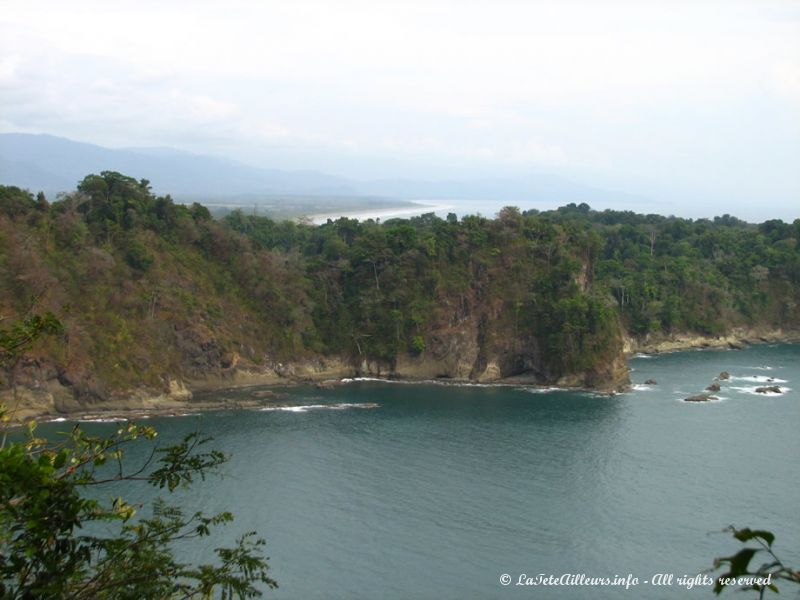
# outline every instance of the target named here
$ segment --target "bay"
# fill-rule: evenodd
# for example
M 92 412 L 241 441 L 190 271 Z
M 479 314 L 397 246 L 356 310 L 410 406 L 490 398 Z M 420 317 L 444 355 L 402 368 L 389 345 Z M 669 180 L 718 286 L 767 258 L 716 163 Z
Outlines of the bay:
M 719 530 L 730 524 L 770 529 L 777 534 L 776 552 L 790 564 L 800 565 L 800 484 L 796 475 L 800 448 L 800 407 L 795 389 L 800 383 L 800 345 L 759 345 L 740 351 L 690 351 L 631 359 L 633 392 L 611 397 L 572 391 L 543 391 L 511 386 L 468 386 L 355 381 L 328 391 L 306 386 L 287 388 L 286 406 L 276 410 L 209 413 L 190 417 L 149 419 L 167 442 L 197 429 L 216 438 L 212 446 L 232 455 L 219 478 L 213 477 L 174 498 L 188 510 L 231 510 L 237 518 L 213 543 L 229 542 L 244 531 L 256 530 L 266 538 L 271 572 L 281 587 L 267 596 L 281 599 L 354 598 L 650 598 L 713 597 L 710 587 L 655 586 L 650 583 L 658 573 L 692 577 L 711 567 L 714 557 L 733 553 L 741 546 Z M 638 577 L 639 585 L 630 587 L 556 586 L 546 588 L 515 585 L 520 577 L 568 573 L 593 577 Z M 682 398 L 699 393 L 722 371 L 731 372 L 713 403 L 686 403 Z M 179 549 L 190 560 L 209 558 L 210 542 Z M 756 394 L 754 388 L 770 379 L 786 391 L 780 395 Z M 125 492 L 147 501 L 155 492 L 132 485 Z M 249 398 L 251 389 L 213 394 Z M 90 429 L 107 430 L 112 424 L 86 424 Z M 500 585 L 503 573 L 511 576 L 511 586 Z M 63 429 L 63 424 L 48 424 L 47 430 Z

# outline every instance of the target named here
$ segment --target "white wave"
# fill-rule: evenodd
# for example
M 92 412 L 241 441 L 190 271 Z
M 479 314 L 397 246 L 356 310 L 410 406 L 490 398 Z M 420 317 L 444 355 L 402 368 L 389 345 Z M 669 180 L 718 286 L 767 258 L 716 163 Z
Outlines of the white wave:
M 78 422 L 106 423 L 110 423 L 123 422 L 127 420 L 127 419 L 120 417 L 87 417 L 78 419 Z M 143 418 L 142 416 L 137 418 Z
M 551 387 L 542 387 L 530 388 L 527 387 L 523 388 L 517 388 L 521 391 L 524 391 L 530 393 L 538 394 L 542 394 L 556 392 L 561 392 L 574 391 L 567 388 Z
M 772 396 L 772 397 L 785 395 L 787 393 L 791 391 L 791 388 L 785 387 L 780 387 L 781 393 L 768 391 L 769 392 L 756 392 L 757 387 L 764 387 L 762 386 L 758 386 L 738 387 L 732 386 L 728 389 L 734 390 L 740 393 L 753 395 L 760 396 Z
M 519 384 L 501 382 L 497 383 L 481 383 L 448 379 L 447 378 L 437 379 L 413 380 L 376 378 L 372 377 L 359 377 L 355 378 L 345 378 L 340 380 L 341 384 L 357 382 L 374 382 L 386 384 L 407 385 L 435 385 L 455 387 L 477 387 L 481 388 L 498 387 L 508 387 L 515 386 L 519 387 Z
M 774 367 L 770 366 L 751 366 L 745 368 L 756 370 L 761 370 L 770 371 L 774 370 Z
M 642 353 L 638 353 L 633 356 L 633 358 L 637 358 L 648 359 L 654 358 L 654 355 L 650 354 Z
M 634 391 L 652 391 L 656 388 L 651 385 L 645 384 L 633 384 L 630 388 Z
M 50 419 L 50 422 L 64 422 L 68 420 L 64 417 L 58 417 L 56 418 Z
M 341 410 L 353 408 L 360 409 L 365 409 L 378 408 L 380 405 L 376 403 L 338 403 L 334 404 L 319 404 L 297 405 L 273 406 L 265 407 L 258 410 L 266 412 L 276 411 L 280 411 L 300 413 L 304 413 L 310 410 L 328 409 L 329 410 Z
M 760 375 L 754 375 L 750 376 L 731 376 L 729 380 L 738 381 L 748 381 L 762 383 L 776 384 L 783 383 L 787 383 L 787 380 L 783 379 Z

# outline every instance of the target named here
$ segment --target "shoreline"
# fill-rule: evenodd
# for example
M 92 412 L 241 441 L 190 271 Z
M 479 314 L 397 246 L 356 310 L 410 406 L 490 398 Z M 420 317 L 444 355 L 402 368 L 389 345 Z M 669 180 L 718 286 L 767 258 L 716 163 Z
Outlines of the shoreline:
M 329 219 L 334 221 L 342 217 L 364 221 L 371 219 L 408 218 L 431 212 L 435 212 L 447 210 L 456 208 L 454 204 L 430 204 L 426 201 L 412 200 L 406 200 L 416 206 L 408 206 L 404 207 L 400 206 L 393 208 L 381 208 L 360 210 L 338 213 L 320 213 L 312 215 L 308 217 L 314 225 L 324 225 Z
M 193 416 L 199 413 L 235 410 L 260 410 L 266 408 L 285 406 L 285 395 L 275 389 L 314 386 L 322 390 L 328 390 L 358 382 L 369 382 L 413 385 L 418 384 L 477 387 L 527 387 L 540 393 L 557 390 L 593 393 L 602 396 L 611 396 L 628 391 L 632 385 L 626 385 L 622 391 L 574 386 L 537 383 L 524 375 L 515 375 L 489 382 L 457 378 L 359 377 L 352 370 L 333 368 L 314 373 L 285 377 L 273 372 L 256 373 L 249 371 L 237 373 L 239 380 L 221 378 L 188 382 L 177 399 L 165 395 L 146 394 L 141 390 L 136 390 L 109 403 L 107 409 L 100 406 L 82 409 L 53 412 L 49 410 L 37 412 L 28 408 L 20 419 L 11 415 L 10 426 L 16 428 L 28 422 L 114 422 L 161 417 Z M 789 344 L 800 343 L 800 332 L 777 330 L 738 330 L 728 336 L 702 336 L 682 335 L 646 340 L 626 337 L 624 341 L 626 361 L 637 354 L 654 355 L 693 350 L 739 350 L 750 346 L 773 343 Z M 230 391 L 244 392 L 252 389 L 251 398 L 203 400 L 194 398 Z
M 643 339 L 638 339 L 632 336 L 625 336 L 623 343 L 623 351 L 627 360 L 638 354 L 653 355 L 692 350 L 740 350 L 755 345 L 774 343 L 783 343 L 787 344 L 800 343 L 800 330 L 767 329 L 759 328 L 733 328 L 728 335 L 708 336 L 689 333 L 681 333 L 664 336 L 650 336 Z

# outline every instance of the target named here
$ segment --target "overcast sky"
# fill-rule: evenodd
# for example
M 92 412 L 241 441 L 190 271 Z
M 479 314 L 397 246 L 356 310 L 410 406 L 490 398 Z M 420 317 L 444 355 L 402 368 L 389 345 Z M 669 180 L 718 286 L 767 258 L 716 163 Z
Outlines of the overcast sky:
M 0 131 L 47 133 L 114 147 L 165 146 L 235 158 L 259 166 L 314 169 L 355 178 L 511 176 L 541 171 L 563 175 L 585 184 L 644 195 L 693 217 L 706 204 L 714 214 L 756 204 L 765 216 L 800 217 L 800 0 L 648 1 L 396 1 L 174 2 L 166 1 L 1 1 L 0 6 Z

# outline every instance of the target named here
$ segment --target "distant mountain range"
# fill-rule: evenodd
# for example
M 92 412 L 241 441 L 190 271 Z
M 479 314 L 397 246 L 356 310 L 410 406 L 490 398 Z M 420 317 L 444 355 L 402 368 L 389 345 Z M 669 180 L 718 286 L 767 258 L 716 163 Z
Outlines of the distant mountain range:
M 106 170 L 117 171 L 136 178 L 147 178 L 157 194 L 170 194 L 178 200 L 223 201 L 228 198 L 232 203 L 245 196 L 250 204 L 254 197 L 297 196 L 357 197 L 362 196 L 407 199 L 491 200 L 513 203 L 535 202 L 586 203 L 596 206 L 611 203 L 643 204 L 641 198 L 582 185 L 554 175 L 538 173 L 523 177 L 430 181 L 403 179 L 355 181 L 311 170 L 298 171 L 258 168 L 234 161 L 164 148 L 112 149 L 44 134 L 0 133 L 0 183 L 45 192 L 49 196 L 72 190 L 85 175 Z
M 87 174 L 108 170 L 117 171 L 138 179 L 145 178 L 150 181 L 155 192 L 161 194 L 169 193 L 176 197 L 200 195 L 205 198 L 226 197 L 248 194 L 337 195 L 355 195 L 356 191 L 349 181 L 314 171 L 285 171 L 274 169 L 260 169 L 237 162 L 170 149 L 153 148 L 131 149 L 111 149 L 48 135 L 11 134 L 0 134 L 0 179 L 3 183 L 50 193 L 73 190 L 78 182 Z

